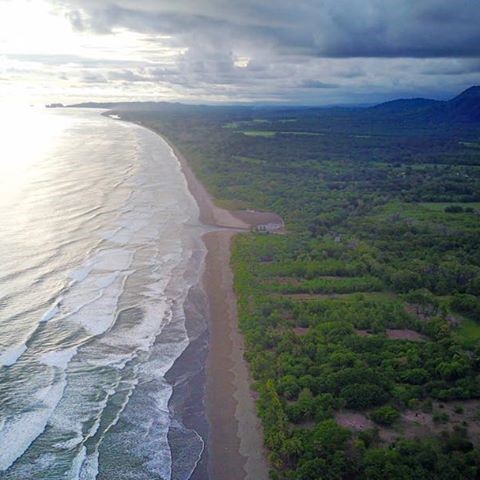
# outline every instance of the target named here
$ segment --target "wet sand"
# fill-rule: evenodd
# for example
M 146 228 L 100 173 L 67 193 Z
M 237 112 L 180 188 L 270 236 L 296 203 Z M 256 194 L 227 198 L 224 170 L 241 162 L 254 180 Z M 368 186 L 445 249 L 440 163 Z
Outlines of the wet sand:
M 195 176 L 181 153 L 172 146 L 181 164 L 190 190 L 200 207 L 200 219 L 203 224 L 226 228 L 207 233 L 204 237 L 207 250 L 203 287 L 207 294 L 209 307 L 209 345 L 207 357 L 206 380 L 206 413 L 209 424 L 208 449 L 208 475 L 210 480 L 268 480 L 268 466 L 263 445 L 263 431 L 256 413 L 254 398 L 250 389 L 251 379 L 244 356 L 243 336 L 238 330 L 236 301 L 233 289 L 233 275 L 230 265 L 230 248 L 232 239 L 237 232 L 244 230 L 250 230 L 252 225 L 258 225 L 258 214 L 254 212 L 246 212 L 240 219 L 233 213 L 215 206 L 211 197 Z
M 210 341 L 207 362 L 206 411 L 210 426 L 209 451 L 209 471 L 211 480 L 239 480 L 243 479 L 260 480 L 268 478 L 268 467 L 264 456 L 262 429 L 255 411 L 255 405 L 250 386 L 250 378 L 246 363 L 243 357 L 243 337 L 238 330 L 237 321 L 236 301 L 232 287 L 233 275 L 229 265 L 230 253 L 230 245 L 234 232 L 225 231 L 208 233 L 204 238 L 208 250 L 204 280 L 204 286 L 209 300 L 210 314 Z

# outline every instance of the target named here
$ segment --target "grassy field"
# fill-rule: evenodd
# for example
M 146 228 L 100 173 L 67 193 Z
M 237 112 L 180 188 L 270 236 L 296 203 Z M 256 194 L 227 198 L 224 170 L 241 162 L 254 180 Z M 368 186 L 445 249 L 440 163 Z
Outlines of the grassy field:
M 463 230 L 472 228 L 477 230 L 480 218 L 476 211 L 480 212 L 480 203 L 471 202 L 467 203 L 457 202 L 453 203 L 445 202 L 424 202 L 414 203 L 392 202 L 378 208 L 372 212 L 372 217 L 378 221 L 397 221 L 403 219 L 411 219 L 425 224 L 436 225 L 443 224 L 451 228 L 458 228 Z M 475 211 L 466 211 L 455 213 L 446 212 L 445 208 L 456 206 L 473 209 Z
M 305 136 L 322 136 L 326 133 L 316 132 L 292 131 L 276 131 L 254 130 L 242 130 L 237 133 L 241 133 L 247 136 L 258 137 L 263 137 L 270 138 L 275 136 L 278 134 L 286 135 Z
M 275 137 L 275 136 L 278 132 L 273 131 L 255 130 L 242 130 L 237 133 L 241 133 L 246 136 L 257 137 L 261 137 L 270 138 Z
M 462 321 L 460 326 L 456 329 L 455 334 L 460 341 L 467 347 L 473 347 L 480 342 L 480 323 L 471 319 L 463 317 Z
M 480 212 L 480 202 L 460 202 L 456 203 L 438 202 L 423 202 L 419 204 L 419 205 L 428 209 L 433 210 L 439 210 L 444 211 L 446 207 L 455 206 L 460 206 L 464 208 L 472 208 Z

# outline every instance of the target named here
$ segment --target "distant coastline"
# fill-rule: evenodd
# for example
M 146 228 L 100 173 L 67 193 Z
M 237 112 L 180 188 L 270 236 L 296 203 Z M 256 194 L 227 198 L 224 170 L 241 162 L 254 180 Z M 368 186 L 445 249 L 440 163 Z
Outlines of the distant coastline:
M 47 108 L 64 108 L 65 106 L 64 104 L 60 103 L 51 103 L 44 106 Z

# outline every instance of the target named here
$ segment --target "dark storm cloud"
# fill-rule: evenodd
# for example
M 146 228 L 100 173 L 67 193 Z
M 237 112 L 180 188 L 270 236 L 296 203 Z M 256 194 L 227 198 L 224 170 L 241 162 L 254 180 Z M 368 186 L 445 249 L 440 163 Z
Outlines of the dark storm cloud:
M 419 58 L 442 57 L 475 57 L 480 55 L 480 8 L 477 0 L 335 0 L 265 1 L 185 0 L 181 1 L 157 0 L 64 0 L 60 3 L 67 5 L 69 17 L 76 28 L 88 28 L 105 33 L 115 27 L 124 27 L 137 31 L 162 33 L 177 36 L 187 42 L 197 40 L 208 42 L 223 42 L 227 44 L 265 45 L 283 51 L 302 55 L 341 58 L 362 57 L 410 57 Z

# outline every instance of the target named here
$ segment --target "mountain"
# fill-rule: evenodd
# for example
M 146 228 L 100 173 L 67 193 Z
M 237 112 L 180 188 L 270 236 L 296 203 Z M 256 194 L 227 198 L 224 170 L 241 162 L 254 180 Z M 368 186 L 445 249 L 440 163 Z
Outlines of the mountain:
M 436 105 L 440 104 L 443 102 L 434 100 L 422 98 L 415 98 L 411 99 L 399 99 L 390 101 L 376 105 L 371 108 L 377 111 L 388 113 L 397 113 L 424 110 Z
M 472 86 L 453 99 L 447 102 L 446 109 L 449 115 L 459 120 L 478 122 L 480 122 L 480 86 Z
M 185 111 L 201 113 L 206 110 L 229 111 L 233 110 L 245 112 L 249 111 L 278 112 L 279 109 L 285 109 L 287 115 L 296 110 L 304 113 L 309 109 L 313 115 L 328 115 L 341 121 L 347 116 L 354 118 L 361 123 L 392 122 L 404 125 L 414 124 L 431 125 L 441 124 L 447 126 L 454 124 L 462 125 L 467 124 L 480 124 L 480 86 L 472 86 L 450 100 L 442 101 L 424 98 L 400 99 L 385 102 L 374 106 L 342 108 L 336 107 L 314 107 L 276 106 L 220 105 L 212 106 L 162 102 L 110 102 L 100 103 L 90 102 L 72 105 L 67 107 L 99 108 L 125 112 L 134 111 L 154 112 L 161 111 Z
M 446 101 L 441 101 L 422 98 L 406 99 L 395 100 L 383 103 L 367 109 L 370 113 L 374 113 L 378 115 L 393 117 L 406 121 L 418 121 L 432 123 L 444 123 L 448 122 L 459 123 L 476 123 L 480 122 L 480 86 L 472 86 L 457 96 L 450 100 Z

